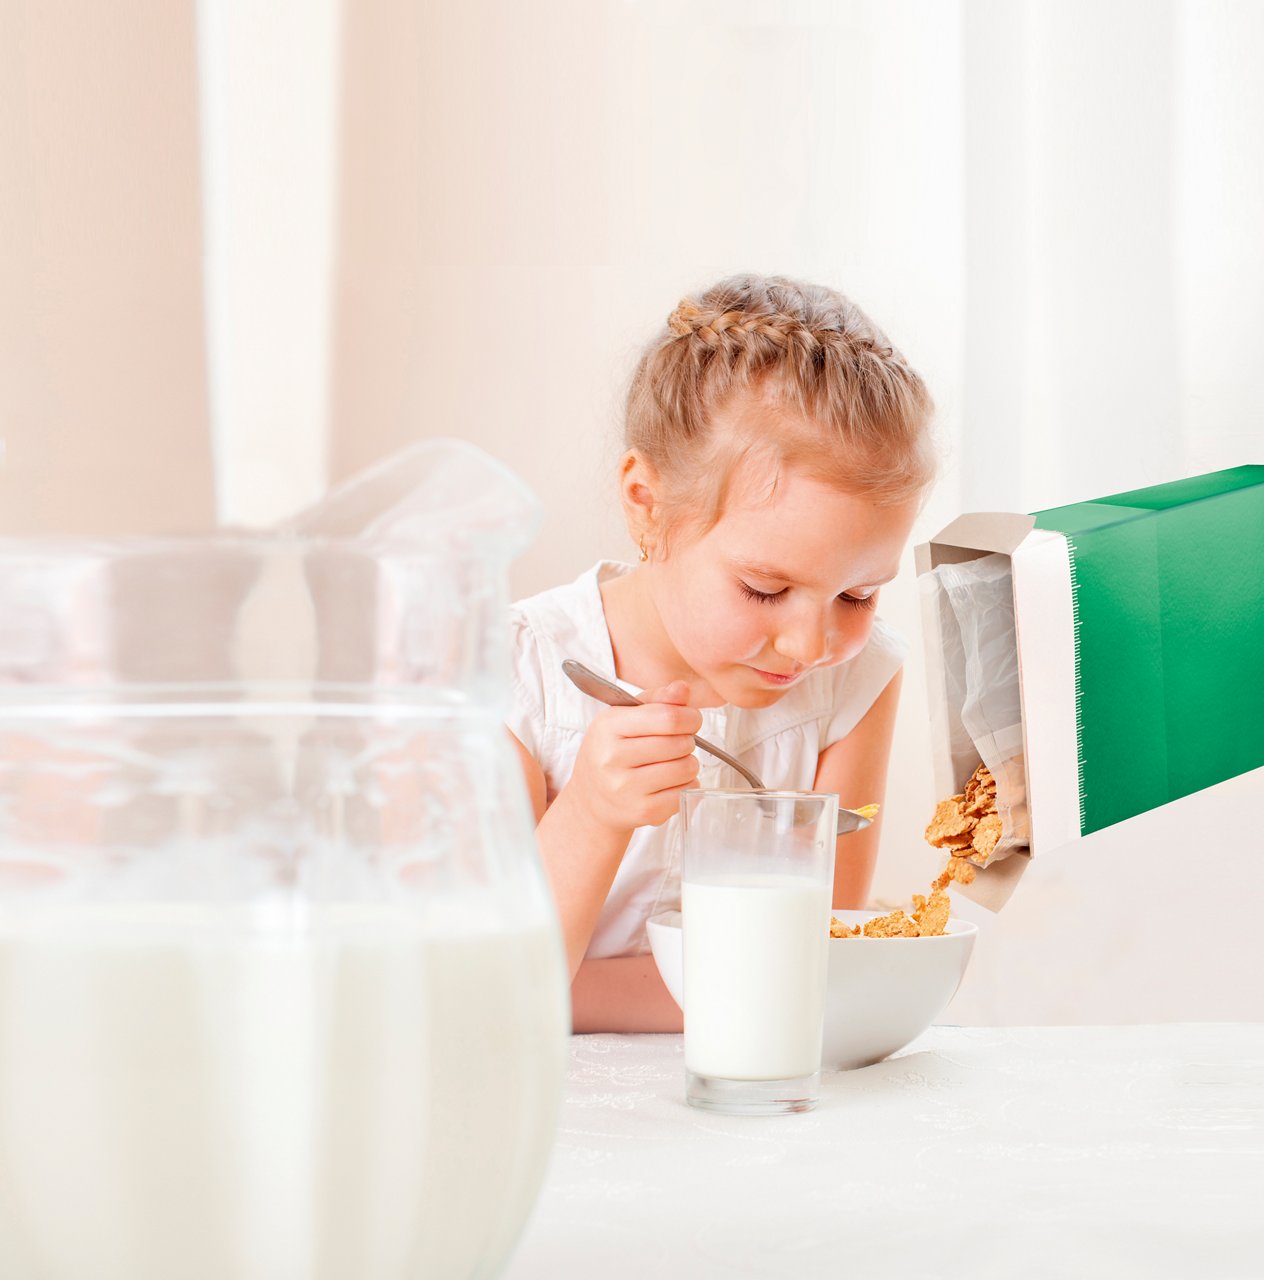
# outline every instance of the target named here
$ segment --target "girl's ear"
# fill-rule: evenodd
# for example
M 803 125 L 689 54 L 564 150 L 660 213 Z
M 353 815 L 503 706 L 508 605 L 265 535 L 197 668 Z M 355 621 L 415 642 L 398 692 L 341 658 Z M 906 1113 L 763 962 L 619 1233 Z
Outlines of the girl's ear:
M 634 542 L 644 538 L 652 540 L 658 526 L 660 513 L 659 494 L 660 482 L 658 473 L 651 462 L 636 450 L 625 453 L 620 465 L 620 495 L 629 532 Z

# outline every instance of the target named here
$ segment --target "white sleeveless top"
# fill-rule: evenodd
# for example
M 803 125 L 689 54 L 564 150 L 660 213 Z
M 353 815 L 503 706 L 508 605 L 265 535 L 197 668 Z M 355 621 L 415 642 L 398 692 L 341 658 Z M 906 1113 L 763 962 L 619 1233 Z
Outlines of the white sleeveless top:
M 634 568 L 617 562 L 601 562 L 572 582 L 513 604 L 510 613 L 514 689 L 508 727 L 543 768 L 549 804 L 570 779 L 583 735 L 603 704 L 579 692 L 561 672 L 562 660 L 571 657 L 612 679 L 615 664 L 600 593 L 600 583 Z M 865 648 L 849 662 L 814 671 L 770 707 L 750 709 L 727 706 L 702 709 L 701 736 L 726 749 L 774 789 L 812 789 L 820 753 L 853 730 L 902 665 L 906 648 L 901 636 L 877 618 Z M 649 951 L 645 923 L 651 915 L 680 907 L 679 817 L 674 816 L 661 826 L 635 830 L 597 923 L 587 954 L 590 959 L 640 954 Z M 701 787 L 738 787 L 747 785 L 730 767 L 699 751 Z M 642 691 L 619 680 L 632 693 Z

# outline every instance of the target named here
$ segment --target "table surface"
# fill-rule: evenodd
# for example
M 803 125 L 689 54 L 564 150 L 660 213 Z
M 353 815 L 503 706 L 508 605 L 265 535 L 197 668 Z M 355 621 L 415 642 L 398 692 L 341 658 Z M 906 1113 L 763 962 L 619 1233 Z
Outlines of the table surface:
M 683 1045 L 681 1036 L 576 1036 L 551 1170 L 505 1280 L 779 1277 L 832 1277 L 850 1274 L 1012 1280 L 1013 1276 L 1264 1277 L 1264 1024 L 1183 1024 L 1158 1026 L 999 1028 L 934 1027 L 897 1056 L 863 1070 L 825 1073 L 819 1107 L 808 1114 L 767 1118 L 728 1117 L 690 1109 L 683 1102 Z

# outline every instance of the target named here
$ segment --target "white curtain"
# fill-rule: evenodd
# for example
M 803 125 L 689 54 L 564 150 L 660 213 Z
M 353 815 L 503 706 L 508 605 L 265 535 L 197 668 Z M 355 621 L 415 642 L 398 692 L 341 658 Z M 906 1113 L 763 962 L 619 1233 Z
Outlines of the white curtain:
M 1264 104 L 1255 69 L 1264 50 L 1264 7 L 1248 3 L 1114 3 L 1014 4 L 987 0 L 964 7 L 965 237 L 961 495 L 966 507 L 986 505 L 999 488 L 1032 509 L 1258 459 L 1264 390 L 1252 373 L 1264 319 L 1258 223 L 1264 191 Z M 990 454 L 990 466 L 963 465 Z

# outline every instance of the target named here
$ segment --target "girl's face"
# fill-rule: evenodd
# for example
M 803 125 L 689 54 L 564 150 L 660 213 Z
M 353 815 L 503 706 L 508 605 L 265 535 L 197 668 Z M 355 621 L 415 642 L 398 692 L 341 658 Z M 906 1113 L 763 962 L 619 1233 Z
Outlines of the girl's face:
M 871 631 L 879 586 L 893 578 L 917 512 L 916 501 L 881 507 L 788 466 L 784 468 L 771 500 L 735 484 L 720 520 L 699 538 L 672 543 L 668 556 L 649 565 L 649 588 L 666 635 L 684 664 L 706 683 L 722 701 L 747 708 L 772 705 L 811 670 L 847 661 L 863 648 Z

